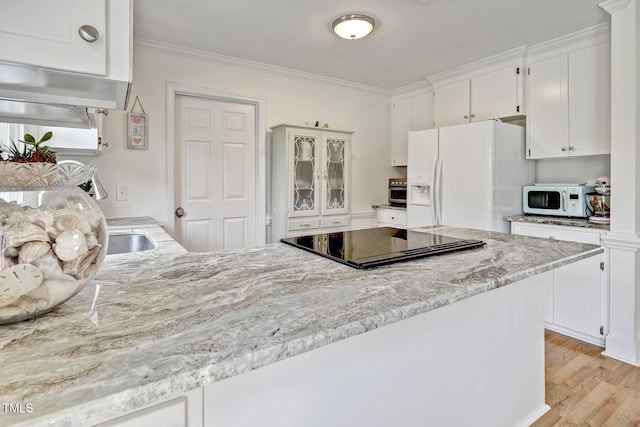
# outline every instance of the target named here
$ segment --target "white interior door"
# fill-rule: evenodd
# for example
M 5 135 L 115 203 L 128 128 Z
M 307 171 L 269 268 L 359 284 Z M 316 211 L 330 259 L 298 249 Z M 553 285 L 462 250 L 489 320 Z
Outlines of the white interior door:
M 223 249 L 247 247 L 255 245 L 255 200 L 256 196 L 255 181 L 255 106 L 212 99 L 176 96 L 176 184 L 176 206 L 182 209 L 184 213 L 181 217 L 176 212 L 176 239 L 190 251 L 209 251 Z

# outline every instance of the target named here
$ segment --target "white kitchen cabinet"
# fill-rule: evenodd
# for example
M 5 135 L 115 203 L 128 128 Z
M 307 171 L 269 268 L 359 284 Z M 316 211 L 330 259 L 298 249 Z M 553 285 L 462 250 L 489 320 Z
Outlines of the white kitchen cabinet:
M 412 131 L 429 129 L 433 127 L 433 100 L 432 93 L 430 90 L 406 94 L 392 98 L 392 132 L 391 155 L 391 166 L 407 166 L 408 131 Z
M 390 227 L 407 228 L 407 211 L 398 209 L 388 208 L 381 208 L 379 206 L 376 210 L 376 227 Z
M 555 56 L 531 60 L 528 70 L 529 76 L 529 103 L 527 121 L 527 158 L 531 159 L 610 154 L 610 43 L 604 42 L 578 49 Z
M 107 0 L 71 0 L 53 3 L 49 0 L 22 0 L 4 2 L 0 24 L 0 43 L 3 47 L 0 57 L 4 61 L 60 70 L 107 76 Z
M 606 268 L 608 256 L 606 252 L 600 255 L 588 258 L 556 269 L 550 272 L 544 273 L 545 285 L 545 326 L 549 329 L 589 342 L 603 346 L 605 334 L 608 330 L 608 272 Z M 600 245 L 600 238 L 606 231 L 598 229 L 580 228 L 542 224 L 512 222 L 510 231 L 514 234 Z
M 522 90 L 521 67 L 515 64 L 510 64 L 499 68 L 476 74 L 472 77 L 440 85 L 434 88 L 434 111 L 435 127 L 441 127 L 496 118 L 510 117 L 523 114 L 522 107 Z
M 68 0 L 60 2 L 52 2 L 48 0 L 22 0 L 3 3 L 0 21 L 0 97 L 30 101 L 114 109 L 124 109 L 131 77 L 132 27 L 132 0 Z
M 350 150 L 351 132 L 286 125 L 273 126 L 271 179 L 272 217 L 272 240 L 276 241 L 285 236 L 315 233 L 325 230 L 341 230 L 348 229 L 350 221 L 349 193 L 350 189 Z
M 203 388 L 199 388 L 185 393 L 160 404 L 156 404 L 112 420 L 97 424 L 95 427 L 155 427 L 159 426 L 168 427 L 200 427 L 204 426 L 203 413 Z

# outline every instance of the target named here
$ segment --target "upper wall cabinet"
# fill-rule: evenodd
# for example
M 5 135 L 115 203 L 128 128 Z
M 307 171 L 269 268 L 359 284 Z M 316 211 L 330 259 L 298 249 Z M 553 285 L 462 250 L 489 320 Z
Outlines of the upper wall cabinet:
M 433 106 L 432 94 L 431 90 L 423 90 L 396 96 L 392 98 L 392 132 L 391 155 L 391 166 L 407 166 L 408 133 L 410 131 L 423 130 L 428 129 L 433 127 Z
M 588 46 L 582 46 L 561 54 L 529 59 L 529 103 L 527 121 L 527 158 L 532 159 L 610 154 L 610 43 L 606 41 Z
M 523 92 L 524 48 L 519 48 L 436 76 L 432 76 L 427 79 L 433 83 L 434 101 L 434 117 L 435 127 L 440 127 L 490 119 L 518 116 L 524 114 L 523 101 Z
M 440 86 L 434 87 L 434 110 L 435 126 L 440 127 L 490 119 L 514 116 L 522 114 L 522 90 L 521 67 L 514 65 L 510 65 L 503 68 L 478 75 L 470 79 L 464 79 Z
M 2 7 L 2 15 L 0 21 L 0 72 L 0 97 L 43 103 L 68 104 L 91 107 L 114 109 L 124 109 L 129 83 L 131 79 L 132 5 L 130 0 L 70 0 L 53 2 L 49 0 L 23 0 L 7 2 Z
M 1 55 L 3 61 L 61 70 L 106 76 L 107 72 L 107 38 L 107 0 L 82 0 L 55 2 L 48 0 L 23 0 L 7 2 L 3 6 L 3 18 L 0 22 L 0 42 L 3 47 Z

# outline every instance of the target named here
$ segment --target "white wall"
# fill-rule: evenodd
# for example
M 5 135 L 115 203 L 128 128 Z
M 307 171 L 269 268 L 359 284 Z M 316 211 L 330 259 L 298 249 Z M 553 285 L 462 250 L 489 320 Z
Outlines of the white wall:
M 150 216 L 159 221 L 167 221 L 169 205 L 167 187 L 166 82 L 204 88 L 252 98 L 266 97 L 266 122 L 268 127 L 282 123 L 299 124 L 320 122 L 327 123 L 333 129 L 354 131 L 352 154 L 352 210 L 357 213 L 371 211 L 371 203 L 385 203 L 388 177 L 398 175 L 390 165 L 390 124 L 391 118 L 389 94 L 289 73 L 283 73 L 220 61 L 213 57 L 183 53 L 144 44 L 136 43 L 134 47 L 133 79 L 129 109 L 137 95 L 148 115 L 149 150 L 126 150 L 126 113 L 112 111 L 104 120 L 103 139 L 110 144 L 103 156 L 90 163 L 98 165 L 100 180 L 111 197 L 99 202 L 107 217 L 132 216 Z M 126 185 L 128 189 L 128 201 L 115 201 L 116 185 Z
M 610 176 L 610 156 L 606 155 L 604 156 L 591 156 L 567 158 L 549 159 L 536 160 L 536 182 L 547 183 L 579 183 L 586 182 L 591 185 L 595 184 L 595 179 L 601 176 Z

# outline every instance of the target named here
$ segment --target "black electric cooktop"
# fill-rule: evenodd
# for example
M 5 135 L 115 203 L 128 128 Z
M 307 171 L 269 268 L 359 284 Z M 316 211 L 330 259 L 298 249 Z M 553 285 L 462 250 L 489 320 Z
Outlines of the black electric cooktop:
M 389 227 L 376 228 L 283 238 L 281 242 L 300 248 L 356 268 L 370 268 L 393 263 L 440 254 L 481 247 L 486 243 L 479 240 L 467 240 L 427 233 Z

